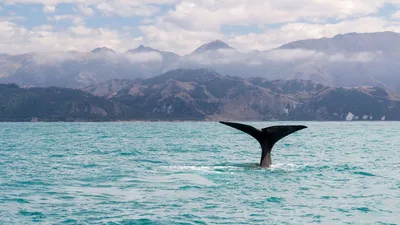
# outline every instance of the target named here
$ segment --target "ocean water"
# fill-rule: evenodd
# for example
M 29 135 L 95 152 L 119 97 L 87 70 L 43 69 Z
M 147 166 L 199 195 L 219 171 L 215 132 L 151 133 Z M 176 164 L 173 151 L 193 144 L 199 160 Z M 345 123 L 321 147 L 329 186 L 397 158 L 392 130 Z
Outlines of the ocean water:
M 304 124 L 309 127 L 285 138 L 275 145 L 272 153 L 273 167 L 266 169 L 257 167 L 261 152 L 259 144 L 248 135 L 219 123 L 205 122 L 118 122 L 114 123 L 0 123 L 0 224 L 313 224 L 400 224 L 400 122 L 255 122 L 249 123 L 259 128 L 280 124 Z

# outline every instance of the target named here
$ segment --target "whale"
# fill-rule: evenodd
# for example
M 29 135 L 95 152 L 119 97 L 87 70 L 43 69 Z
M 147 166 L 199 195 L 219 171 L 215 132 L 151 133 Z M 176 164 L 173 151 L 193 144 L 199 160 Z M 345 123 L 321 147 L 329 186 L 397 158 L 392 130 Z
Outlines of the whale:
M 252 126 L 244 124 L 231 122 L 219 121 L 220 123 L 231 127 L 246 133 L 254 138 L 258 141 L 260 145 L 262 150 L 261 155 L 259 166 L 263 168 L 268 168 L 272 166 L 271 152 L 273 147 L 278 141 L 287 136 L 303 129 L 308 128 L 307 126 L 301 125 L 285 125 L 271 126 L 263 128 L 261 130 Z

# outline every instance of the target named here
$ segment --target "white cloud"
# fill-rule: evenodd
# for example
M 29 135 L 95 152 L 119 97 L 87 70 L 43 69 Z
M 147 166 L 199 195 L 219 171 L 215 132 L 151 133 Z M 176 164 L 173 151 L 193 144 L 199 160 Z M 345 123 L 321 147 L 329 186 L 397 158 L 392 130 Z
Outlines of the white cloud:
M 208 51 L 195 54 L 193 54 L 186 56 L 184 60 L 188 63 L 200 64 L 209 65 L 224 65 L 238 63 L 243 63 L 247 61 L 247 55 L 239 53 L 238 51 L 230 49 L 220 49 L 216 51 Z
M 54 5 L 45 5 L 43 8 L 43 12 L 46 13 L 54 13 L 56 10 L 56 6 Z
M 36 64 L 57 64 L 61 62 L 72 60 L 80 61 L 83 60 L 83 55 L 75 52 L 52 52 L 50 53 L 45 53 L 47 54 L 40 53 L 32 55 L 32 60 L 34 60 Z
M 214 31 L 200 30 L 198 31 L 186 30 L 169 23 L 158 23 L 158 24 L 146 26 L 141 26 L 140 30 L 144 33 L 143 40 L 147 45 L 164 50 L 173 51 L 180 54 L 185 54 L 189 53 L 194 50 L 198 47 L 206 42 L 211 41 L 218 39 L 225 40 L 224 35 L 220 32 Z
M 394 13 L 391 15 L 391 18 L 395 20 L 399 20 L 400 18 L 400 11 L 398 11 Z
M 134 4 L 127 4 L 121 5 L 120 2 L 115 1 L 113 2 L 103 2 L 97 5 L 96 8 L 100 11 L 106 16 L 109 16 L 116 15 L 124 17 L 139 16 L 151 16 L 159 12 L 159 8 L 155 6 L 149 5 L 139 5 L 132 2 L 130 2 Z
M 109 40 L 103 38 L 100 45 L 94 45 L 98 36 L 100 31 L 111 31 L 106 29 L 95 29 L 85 26 L 83 18 L 75 15 L 60 15 L 56 16 L 49 16 L 48 20 L 71 20 L 75 25 L 67 29 L 68 34 L 73 35 L 63 40 L 64 44 L 55 48 L 60 50 L 64 45 L 66 49 L 77 49 L 81 48 L 79 37 L 85 36 L 85 40 L 93 39 L 89 46 L 94 47 L 105 46 L 118 46 L 125 50 L 132 48 L 140 44 L 144 44 L 162 50 L 173 51 L 182 55 L 190 53 L 202 44 L 218 39 L 225 41 L 229 44 L 241 51 L 245 52 L 251 50 L 267 50 L 278 47 L 283 44 L 300 39 L 331 37 L 339 33 L 358 32 L 369 32 L 384 31 L 388 30 L 400 32 L 400 23 L 376 17 L 368 17 L 351 20 L 343 21 L 339 23 L 329 24 L 289 23 L 278 28 L 268 29 L 261 33 L 253 33 L 242 35 L 225 36 L 220 30 L 192 30 L 184 29 L 171 23 L 160 20 L 154 24 L 140 26 L 139 28 L 144 35 L 141 37 L 133 37 L 129 34 L 131 30 L 121 31 L 112 31 L 115 36 Z M 38 35 L 38 28 L 30 30 L 12 23 L 8 22 L 8 28 L 13 27 L 17 30 Z M 13 46 L 19 45 L 20 46 L 25 45 L 23 38 L 29 38 L 31 37 L 22 35 L 16 39 L 21 42 L 14 42 Z M 37 42 L 34 49 L 38 49 L 42 48 L 45 50 L 51 49 L 47 43 L 39 44 L 42 42 Z M 40 35 L 48 37 L 43 31 L 50 31 L 42 28 Z M 0 31 L 1 34 L 9 35 L 11 31 Z M 7 52 L 10 46 L 4 46 L 2 49 Z M 58 35 L 58 32 L 50 32 L 51 36 Z M 121 32 L 127 32 L 125 35 Z M 64 42 L 68 40 L 68 44 Z M 134 45 L 128 43 L 135 43 Z
M 78 25 L 78 26 L 71 27 L 68 29 L 72 35 L 73 34 L 79 36 L 87 36 L 93 34 L 93 32 L 96 30 L 89 28 L 88 28 L 82 25 Z
M 353 32 L 365 33 L 374 32 L 391 31 L 400 32 L 400 23 L 386 20 L 378 17 L 365 17 L 357 19 L 342 21 L 343 22 L 328 24 L 290 23 L 282 26 L 282 27 L 274 29 L 266 29 L 263 33 L 257 34 L 253 33 L 231 37 L 228 42 L 242 51 L 251 50 L 266 50 L 278 47 L 283 44 L 294 41 L 304 39 L 328 37 L 332 37 L 338 34 L 341 34 Z
M 92 8 L 87 6 L 83 4 L 80 4 L 78 5 L 76 10 L 80 12 L 84 15 L 87 16 L 93 16 L 95 12 L 94 11 Z
M 126 51 L 127 46 L 135 46 L 139 45 L 139 41 L 127 34 L 121 33 L 117 31 L 103 28 L 93 29 L 95 28 L 88 28 L 82 25 L 74 26 L 64 30 L 54 31 L 51 30 L 47 27 L 37 28 L 30 30 L 7 21 L 0 21 L 0 45 L 0 49 L 4 52 L 15 54 L 30 52 L 70 51 L 68 50 L 89 51 L 100 46 L 108 46 L 117 51 Z
M 57 15 L 55 16 L 49 16 L 48 15 L 47 20 L 51 21 L 70 20 L 73 24 L 77 25 L 84 24 L 85 21 L 84 20 L 82 17 L 75 15 Z
M 22 21 L 26 20 L 26 18 L 21 16 L 3 16 L 5 17 L 0 17 L 0 21 L 10 21 L 8 22 L 15 21 Z
M 128 17 L 129 18 L 138 17 L 142 24 L 138 29 L 143 33 L 142 37 L 125 36 L 122 32 L 129 32 L 125 27 L 115 27 L 113 32 L 122 37 L 121 43 L 131 38 L 135 43 L 139 41 L 143 44 L 162 50 L 174 51 L 180 54 L 187 54 L 206 42 L 221 39 L 241 51 L 256 50 L 267 50 L 295 40 L 311 38 L 331 37 L 339 33 L 355 32 L 400 31 L 398 22 L 381 17 L 372 16 L 386 3 L 391 3 L 400 8 L 400 0 L 339 0 L 335 1 L 321 0 L 234 0 L 133 0 L 3 0 L 4 4 L 40 4 L 46 12 L 54 12 L 58 4 L 65 3 L 73 4 L 77 15 L 50 15 L 46 18 L 51 21 L 70 20 L 73 24 L 71 28 L 67 29 L 69 33 L 78 36 L 93 35 L 92 31 L 101 29 L 91 29 L 85 25 L 85 16 L 94 16 L 96 10 L 98 16 Z M 224 25 L 256 26 L 261 29 L 256 33 L 250 32 L 238 34 L 224 34 L 221 29 Z M 170 10 L 163 15 L 158 15 L 162 12 L 159 7 L 165 4 L 176 4 Z M 339 23 L 327 23 L 328 19 L 341 19 Z M 74 35 L 66 46 L 75 46 Z M 393 19 L 400 18 L 399 13 L 391 15 Z M 30 32 L 36 33 L 38 30 L 26 30 Z M 49 31 L 41 29 L 41 35 L 47 35 L 42 31 Z M 283 23 L 279 28 L 275 23 Z M 56 26 L 50 31 L 59 29 Z M 25 29 L 20 25 L 18 29 Z M 51 31 L 52 36 L 57 33 Z M 110 41 L 111 46 L 116 45 Z M 270 28 L 272 23 L 274 28 Z
M 276 49 L 278 50 L 273 50 L 265 52 L 262 52 L 260 55 L 262 59 L 270 61 L 284 62 L 287 61 L 293 61 L 305 59 L 312 59 L 310 58 L 318 59 L 323 57 L 325 55 L 322 53 L 310 50 L 294 49 Z
M 44 10 L 46 12 L 53 12 L 53 6 L 66 3 L 78 5 L 78 10 L 79 10 L 86 15 L 90 16 L 93 12 L 92 8 L 96 8 L 100 11 L 107 16 L 111 16 L 115 15 L 124 17 L 139 16 L 151 16 L 157 14 L 159 11 L 159 6 L 166 4 L 172 4 L 181 1 L 181 0 L 118 0 L 3 0 L 4 4 L 38 4 L 45 5 Z
M 187 54 L 205 42 L 222 39 L 242 51 L 255 50 L 265 50 L 277 47 L 288 42 L 300 39 L 327 37 L 331 37 L 339 33 L 354 32 L 370 32 L 390 30 L 398 31 L 398 25 L 383 18 L 367 16 L 366 15 L 374 13 L 388 1 L 380 0 L 342 0 L 338 1 L 314 0 L 293 1 L 287 0 L 273 0 L 269 1 L 261 0 L 254 0 L 250 1 L 244 0 L 233 1 L 225 0 L 217 1 L 200 0 L 196 1 L 180 1 L 175 8 L 159 18 L 155 22 L 139 27 L 144 34 L 144 40 L 150 45 L 160 48 L 175 51 L 181 54 Z M 249 33 L 242 35 L 222 33 L 221 27 L 225 25 L 240 25 L 245 26 L 254 24 L 265 28 L 261 33 Z M 348 18 L 338 23 L 329 23 L 323 22 L 328 18 Z M 268 28 L 268 24 L 284 23 L 280 28 Z M 301 19 L 306 22 L 295 22 Z
M 181 1 L 179 0 L 144 0 L 146 1 L 140 0 L 2 0 L 4 4 L 15 4 L 19 3 L 24 4 L 45 4 L 45 5 L 49 4 L 54 5 L 66 3 L 76 4 L 80 4 L 93 5 L 98 4 L 102 2 L 114 2 L 118 3 L 122 5 L 125 4 L 130 5 L 137 4 L 135 5 L 146 4 L 156 4 L 154 5 L 170 4 L 175 3 Z
M 268 24 L 294 22 L 299 20 L 312 21 L 330 18 L 344 18 L 362 16 L 377 12 L 379 8 L 384 5 L 385 0 L 339 0 L 335 1 L 321 0 L 317 1 L 311 0 L 294 1 L 290 0 L 272 0 L 268 1 L 262 0 L 239 0 L 235 1 L 227 0 L 214 1 L 206 0 L 197 0 L 195 1 L 183 1 L 178 4 L 175 10 L 169 12 L 164 18 L 164 20 L 186 29 L 219 29 L 221 25 L 247 25 L 256 24 L 262 26 Z
M 50 25 L 42 25 L 40 26 L 34 27 L 33 26 L 32 31 L 49 31 L 53 30 L 53 27 Z
M 328 60 L 332 62 L 354 62 L 367 63 L 375 60 L 379 60 L 380 59 L 381 53 L 377 52 L 359 52 L 357 53 L 347 54 L 339 53 L 328 56 Z
M 127 59 L 131 62 L 136 63 L 143 63 L 156 62 L 160 62 L 163 60 L 163 56 L 160 54 L 156 52 L 142 52 L 140 53 L 126 53 L 125 55 Z
M 391 21 L 378 17 L 362 17 L 357 19 L 347 20 L 336 23 L 328 23 L 324 24 L 320 23 L 289 23 L 277 28 L 269 28 L 260 33 L 252 33 L 241 35 L 225 35 L 220 30 L 208 29 L 185 29 L 173 23 L 162 20 L 150 25 L 142 26 L 140 28 L 144 35 L 143 40 L 146 44 L 157 48 L 174 51 L 181 54 L 187 54 L 206 42 L 212 41 L 217 39 L 221 39 L 241 51 L 246 52 L 252 50 L 268 50 L 293 41 L 304 39 L 328 37 L 332 37 L 338 34 L 342 34 L 352 32 L 372 32 L 391 31 L 400 32 L 400 22 Z

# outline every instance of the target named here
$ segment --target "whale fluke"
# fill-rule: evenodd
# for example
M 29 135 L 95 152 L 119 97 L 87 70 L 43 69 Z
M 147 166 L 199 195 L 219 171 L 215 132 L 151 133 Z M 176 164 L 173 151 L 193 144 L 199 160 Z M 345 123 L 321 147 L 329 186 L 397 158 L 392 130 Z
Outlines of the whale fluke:
M 239 130 L 246 133 L 250 135 L 254 138 L 260 143 L 262 150 L 260 165 L 262 167 L 268 167 L 272 164 L 271 155 L 271 151 L 273 147 L 278 141 L 287 136 L 297 131 L 307 128 L 306 126 L 302 125 L 288 125 L 272 126 L 261 129 L 261 130 L 251 126 L 243 124 L 238 123 L 219 121 L 221 123 Z

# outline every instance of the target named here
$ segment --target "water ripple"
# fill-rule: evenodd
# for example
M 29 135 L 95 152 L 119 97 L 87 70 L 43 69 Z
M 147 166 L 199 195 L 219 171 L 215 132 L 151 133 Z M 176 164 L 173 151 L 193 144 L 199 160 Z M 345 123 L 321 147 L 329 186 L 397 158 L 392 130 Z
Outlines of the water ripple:
M 220 224 L 397 224 L 400 211 L 400 185 L 398 172 L 400 157 L 398 134 L 400 130 L 400 123 L 329 123 L 307 122 L 308 129 L 287 137 L 276 144 L 272 153 L 273 163 L 272 168 L 258 168 L 260 153 L 258 143 L 246 135 L 216 123 L 122 123 L 2 123 L 0 130 L 0 224 Z M 286 123 L 280 122 L 250 123 L 258 127 Z

